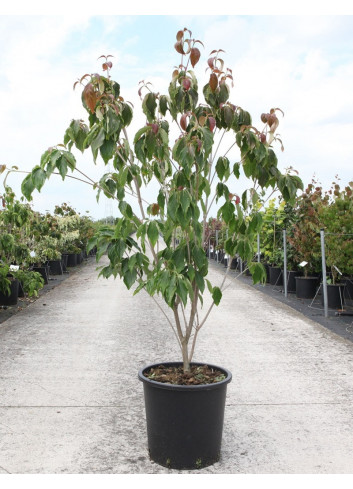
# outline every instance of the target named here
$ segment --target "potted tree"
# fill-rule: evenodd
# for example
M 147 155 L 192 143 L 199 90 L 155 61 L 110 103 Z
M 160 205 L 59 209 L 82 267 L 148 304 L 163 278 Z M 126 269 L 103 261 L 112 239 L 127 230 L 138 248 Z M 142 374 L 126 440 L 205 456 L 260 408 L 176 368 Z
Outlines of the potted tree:
M 263 221 L 263 225 L 261 229 L 260 238 L 261 246 L 263 250 L 266 270 L 268 279 L 266 280 L 272 285 L 282 285 L 283 283 L 282 269 L 283 263 L 283 248 L 282 241 L 283 219 L 283 210 L 286 202 L 277 203 L 275 198 L 269 200 L 268 204 L 262 214 Z
M 321 221 L 318 210 L 323 197 L 322 194 L 322 189 L 314 180 L 297 199 L 295 210 L 297 214 L 297 220 L 292 227 L 290 235 L 288 237 L 288 241 L 292 248 L 293 258 L 303 270 L 303 276 L 299 276 L 295 277 L 296 283 L 296 294 L 297 298 L 310 299 L 314 299 L 319 283 L 319 272 L 321 265 L 320 233 Z
M 353 183 L 351 183 L 341 190 L 339 183 L 333 182 L 331 189 L 326 193 L 326 197 L 319 209 L 319 213 L 325 233 L 325 245 L 326 265 L 330 271 L 327 281 L 327 289 L 328 307 L 338 309 L 343 308 L 345 297 L 345 290 L 347 283 L 350 284 L 349 277 L 353 270 L 353 216 L 352 193 Z
M 7 186 L 2 197 L 4 208 L 0 213 L 0 265 L 1 269 L 0 290 L 0 303 L 3 305 L 16 305 L 18 301 L 18 297 L 22 297 L 25 294 L 32 295 L 36 295 L 39 289 L 43 287 L 43 283 L 40 279 L 34 272 L 30 270 L 29 263 L 31 259 L 30 254 L 30 224 L 33 214 L 29 206 L 24 204 L 15 198 L 15 195 L 11 188 Z
M 164 466 L 181 469 L 201 468 L 218 461 L 220 453 L 226 386 L 231 380 L 231 374 L 226 368 L 193 361 L 197 338 L 204 326 L 212 308 L 221 302 L 223 284 L 219 286 L 211 284 L 207 277 L 208 261 L 204 248 L 206 227 L 211 209 L 217 204 L 217 218 L 225 222 L 229 232 L 223 248 L 231 256 L 237 254 L 247 262 L 255 283 L 264 280 L 265 273 L 261 263 L 253 262 L 253 245 L 262 222 L 260 212 L 251 213 L 251 219 L 246 219 L 264 190 L 278 188 L 287 201 L 294 198 L 301 181 L 295 174 L 280 172 L 276 155 L 272 147 L 276 140 L 279 108 L 262 114 L 263 130 L 254 128 L 249 113 L 229 101 L 232 72 L 226 68 L 220 50 L 212 52 L 207 62 L 209 75 L 202 92 L 205 100 L 199 102 L 198 82 L 193 70 L 200 57 L 201 41 L 193 39 L 190 31 L 186 28 L 177 32 L 175 49 L 182 59 L 173 72 L 167 95 L 156 94 L 149 83 L 142 82 L 139 89 L 145 122 L 131 140 L 127 130 L 136 110 L 120 95 L 120 85 L 110 77 L 112 62 L 110 56 L 103 56 L 103 74 L 84 75 L 75 85 L 83 84 L 82 101 L 88 115 L 88 124 L 81 120 L 73 120 L 65 133 L 64 144 L 50 148 L 43 154 L 41 161 L 23 181 L 21 190 L 29 200 L 35 189 L 39 190 L 55 170 L 65 179 L 69 170 L 80 172 L 80 178 L 108 197 L 116 200 L 121 215 L 113 226 L 102 226 L 89 241 L 88 250 L 97 247 L 97 261 L 106 253 L 110 262 L 99 271 L 102 277 L 120 276 L 128 289 L 135 287 L 135 294 L 144 289 L 153 299 L 157 294 L 163 299 L 167 309 L 160 308 L 166 323 L 174 332 L 181 359 L 172 362 L 164 359 L 139 371 L 138 377 L 144 384 L 149 452 L 152 460 Z M 106 165 L 111 162 L 113 171 L 107 170 L 97 183 L 79 170 L 72 150 L 74 146 L 81 151 L 91 148 L 94 162 L 100 156 Z M 241 172 L 249 179 L 250 187 L 237 196 Z M 158 186 L 155 196 L 147 201 L 144 191 L 156 182 Z M 203 296 L 209 293 L 212 301 L 209 310 L 202 310 Z M 228 151 L 238 145 L 239 153 L 232 157 Z M 228 146 L 223 146 L 226 133 L 232 138 Z

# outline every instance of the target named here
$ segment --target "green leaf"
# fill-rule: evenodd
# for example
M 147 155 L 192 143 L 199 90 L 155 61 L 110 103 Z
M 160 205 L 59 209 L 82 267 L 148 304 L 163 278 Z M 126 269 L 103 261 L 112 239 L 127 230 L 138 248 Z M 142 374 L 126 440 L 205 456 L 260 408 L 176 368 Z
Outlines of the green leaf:
M 125 127 L 126 126 L 128 126 L 131 122 L 133 117 L 133 113 L 132 109 L 130 105 L 126 103 L 125 105 L 124 103 L 123 111 L 122 109 L 121 115 L 123 119 Z
M 67 167 L 67 162 L 63 155 L 61 157 L 57 159 L 56 164 L 56 166 L 62 178 L 62 180 L 64 180 L 68 170 Z
M 96 160 L 98 149 L 101 147 L 105 140 L 105 136 L 104 129 L 102 128 L 100 128 L 97 134 L 91 142 L 91 148 L 94 156 L 94 160 Z
M 130 270 L 129 268 L 128 270 L 126 270 L 123 276 L 123 280 L 127 288 L 130 289 L 135 282 L 136 281 L 137 273 L 135 269 Z
M 180 192 L 180 202 L 184 213 L 186 213 L 191 203 L 191 199 L 189 193 L 186 189 L 185 189 Z
M 38 167 L 36 167 L 36 168 L 32 170 L 32 181 L 35 188 L 40 192 L 41 189 L 45 181 L 46 177 L 46 173 L 42 168 Z
M 183 247 L 179 247 L 173 252 L 172 259 L 172 260 L 178 273 L 180 273 L 185 267 L 185 248 Z
M 233 167 L 233 172 L 236 178 L 239 179 L 240 175 L 240 163 L 235 163 Z
M 252 276 L 253 282 L 254 284 L 259 283 L 265 284 L 266 282 L 266 271 L 262 263 L 256 262 L 249 262 L 248 265 L 249 270 Z
M 153 122 L 155 120 L 156 116 L 155 117 L 155 112 L 157 105 L 156 100 L 156 96 L 154 93 L 150 92 L 145 95 L 142 105 L 143 112 L 144 112 L 149 122 Z
M 215 305 L 219 305 L 220 302 L 222 297 L 222 293 L 219 287 L 214 287 L 213 289 L 212 296 L 213 300 L 215 304 Z
M 153 247 L 156 243 L 158 239 L 159 235 L 159 230 L 156 221 L 150 221 L 147 228 L 147 233 L 148 237 L 151 242 L 151 243 Z
M 164 95 L 161 95 L 159 101 L 159 110 L 164 117 L 168 109 L 168 97 Z
M 31 196 L 35 188 L 35 186 L 32 179 L 32 173 L 28 175 L 27 175 L 22 182 L 21 187 L 22 194 L 25 196 L 28 201 L 32 200 L 32 198 Z
M 111 158 L 112 158 L 115 153 L 116 148 L 116 144 L 115 141 L 111 140 L 105 139 L 103 143 L 100 147 L 100 153 L 105 164 L 107 164 Z

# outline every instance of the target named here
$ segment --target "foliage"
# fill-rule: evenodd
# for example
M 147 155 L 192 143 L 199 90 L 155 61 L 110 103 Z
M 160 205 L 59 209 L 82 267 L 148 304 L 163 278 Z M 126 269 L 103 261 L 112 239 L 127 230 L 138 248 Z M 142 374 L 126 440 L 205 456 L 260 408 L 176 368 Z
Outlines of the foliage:
M 333 182 L 331 189 L 325 193 L 325 199 L 319 209 L 319 214 L 321 222 L 325 232 L 325 245 L 326 265 L 330 268 L 332 277 L 332 283 L 336 283 L 340 277 L 339 271 L 348 275 L 353 275 L 353 202 L 352 198 L 353 190 L 353 182 L 350 182 L 343 190 L 338 183 Z
M 106 76 L 98 74 L 84 75 L 75 85 L 83 84 L 82 103 L 88 114 L 88 124 L 81 120 L 72 120 L 65 134 L 63 143 L 45 150 L 40 162 L 22 182 L 22 193 L 30 200 L 34 190 L 41 190 L 45 182 L 56 170 L 65 179 L 69 170 L 80 172 L 80 177 L 97 190 L 97 199 L 101 193 L 117 201 L 121 215 L 114 228 L 103 225 L 89 242 L 89 248 L 97 247 L 97 261 L 106 252 L 110 262 L 99 271 L 103 277 L 120 276 L 128 289 L 136 285 L 135 293 L 144 290 L 153 297 L 157 294 L 163 298 L 171 313 L 171 317 L 163 310 L 168 323 L 172 326 L 180 348 L 185 370 L 189 370 L 197 336 L 209 314 L 209 309 L 202 319 L 199 310 L 203 303 L 203 294 L 209 290 L 212 298 L 212 307 L 220 303 L 223 287 L 213 286 L 207 278 L 208 263 L 204 249 L 206 225 L 212 206 L 217 205 L 217 219 L 223 221 L 228 230 L 228 237 L 223 247 L 230 256 L 237 254 L 247 261 L 255 282 L 266 279 L 262 264 L 252 263 L 254 242 L 262 224 L 262 214 L 254 207 L 266 191 L 280 190 L 286 202 L 294 199 L 297 189 L 302 187 L 301 180 L 289 171 L 283 175 L 278 168 L 278 161 L 272 145 L 279 140 L 276 134 L 280 109 L 274 108 L 260 116 L 264 126 L 261 131 L 253 127 L 250 113 L 229 101 L 230 89 L 233 84 L 232 70 L 225 67 L 221 49 L 212 51 L 207 61 L 208 81 L 202 90 L 204 101 L 199 101 L 198 81 L 193 70 L 200 58 L 201 41 L 193 39 L 190 30 L 178 30 L 175 49 L 181 56 L 180 64 L 173 71 L 167 94 L 160 94 L 152 90 L 150 83 L 141 82 L 139 92 L 146 121 L 131 140 L 127 131 L 135 110 L 120 94 L 120 85 L 110 77 L 111 61 L 102 64 Z M 82 152 L 90 148 L 94 163 L 100 156 L 105 164 L 111 163 L 114 170 L 105 172 L 97 183 L 76 167 L 74 148 Z M 244 174 L 251 186 L 239 195 L 236 191 L 240 174 Z M 157 182 L 158 189 L 151 201 L 147 203 L 143 191 L 149 188 L 153 191 Z M 130 204 L 131 196 L 137 200 L 137 207 Z M 231 156 L 237 146 L 239 154 Z M 232 141 L 228 144 L 226 133 Z
M 322 189 L 314 179 L 307 187 L 303 193 L 298 197 L 295 208 L 296 216 L 297 221 L 294 224 L 288 237 L 288 240 L 293 249 L 293 259 L 299 264 L 304 261 L 308 263 L 304 267 L 304 276 L 308 276 L 311 273 L 320 271 L 321 267 L 321 257 L 320 230 L 322 225 L 319 210 L 322 205 L 325 198 L 323 194 Z
M 11 293 L 11 279 L 9 269 L 9 265 L 2 263 L 0 263 L 0 292 L 1 292 L 5 295 L 9 296 Z
M 19 271 L 12 273 L 20 282 L 22 286 L 24 293 L 29 297 L 38 296 L 38 292 L 44 285 L 44 280 L 42 276 L 39 272 L 26 270 L 27 271 L 21 270 L 17 270 Z

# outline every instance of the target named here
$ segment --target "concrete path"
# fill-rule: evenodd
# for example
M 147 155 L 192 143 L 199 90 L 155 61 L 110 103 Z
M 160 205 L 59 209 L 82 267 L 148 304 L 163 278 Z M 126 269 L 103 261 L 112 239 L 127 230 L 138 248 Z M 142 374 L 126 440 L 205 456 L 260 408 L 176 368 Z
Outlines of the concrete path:
M 117 280 L 96 279 L 95 263 L 91 261 L 57 287 L 0 326 L 0 474 L 94 473 L 127 474 L 176 473 L 150 462 L 147 453 L 142 384 L 137 379 L 137 369 L 151 362 L 179 359 L 175 339 L 151 298 L 144 293 L 134 296 Z M 239 282 L 233 281 L 224 295 L 221 308 L 214 308 L 199 342 L 194 360 L 217 364 L 232 370 L 233 378 L 228 391 L 221 461 L 199 472 L 207 474 L 232 474 L 353 473 L 353 344 L 282 304 Z M 210 276 L 214 284 L 220 283 L 223 272 L 211 265 Z

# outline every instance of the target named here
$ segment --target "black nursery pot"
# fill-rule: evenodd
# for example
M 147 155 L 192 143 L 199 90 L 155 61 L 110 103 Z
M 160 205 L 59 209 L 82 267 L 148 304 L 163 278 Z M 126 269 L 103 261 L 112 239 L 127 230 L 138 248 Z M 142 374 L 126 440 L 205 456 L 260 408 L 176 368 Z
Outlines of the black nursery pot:
M 63 274 L 63 270 L 62 261 L 60 260 L 50 260 L 49 262 L 50 274 L 53 275 L 61 275 Z
M 67 267 L 75 267 L 77 264 L 77 254 L 75 253 L 68 253 L 67 256 L 68 256 L 67 261 Z
M 296 297 L 299 298 L 308 299 L 312 299 L 314 298 L 317 291 L 318 279 L 319 278 L 310 276 L 312 277 L 297 276 L 299 277 L 295 277 L 296 283 Z
M 47 284 L 49 283 L 49 266 L 34 266 L 33 269 L 33 271 L 35 271 L 41 274 L 44 280 L 44 283 Z
M 221 371 L 227 377 L 222 381 L 214 384 L 185 386 L 161 383 L 146 378 L 143 373 L 151 368 L 162 364 L 166 366 L 180 366 L 181 362 L 163 363 L 146 366 L 138 372 L 138 379 L 143 382 L 145 402 L 149 454 L 151 459 L 158 464 L 173 469 L 199 469 L 211 465 L 219 460 L 220 455 L 227 384 L 231 381 L 232 375 L 228 370 L 211 365 L 207 366 Z M 203 365 L 197 362 L 192 365 Z
M 7 295 L 7 294 L 0 291 L 0 305 L 5 305 L 7 306 L 16 305 L 18 301 L 19 282 L 16 278 L 15 280 L 11 280 L 10 289 L 10 295 Z
M 327 284 L 327 297 L 328 307 L 331 308 L 335 309 L 339 309 L 343 308 L 344 302 L 344 292 L 346 284 Z M 324 294 L 322 294 L 321 301 L 324 306 Z
M 270 266 L 269 268 L 270 280 L 270 284 L 279 286 L 283 285 L 283 278 L 282 271 L 280 267 L 276 267 Z

